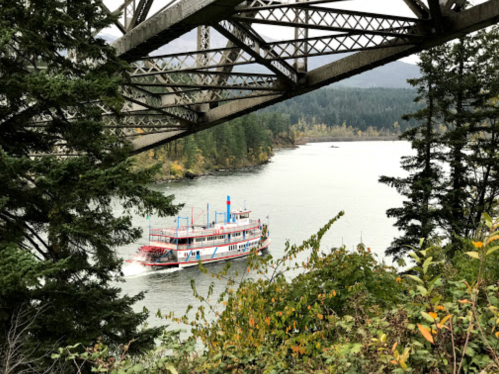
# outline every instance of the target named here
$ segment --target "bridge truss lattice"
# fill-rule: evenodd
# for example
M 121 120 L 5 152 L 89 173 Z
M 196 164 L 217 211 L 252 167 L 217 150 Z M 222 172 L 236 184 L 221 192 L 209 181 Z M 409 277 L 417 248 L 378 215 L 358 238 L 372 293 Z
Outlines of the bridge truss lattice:
M 322 87 L 421 51 L 493 24 L 499 22 L 499 0 L 490 0 L 462 10 L 463 0 L 377 0 L 377 2 L 404 2 L 410 11 L 410 17 L 359 11 L 359 6 L 374 2 L 366 0 L 188 0 L 173 1 L 154 14 L 149 14 L 155 0 L 127 0 L 114 11 L 106 8 L 108 12 L 124 13 L 116 25 L 123 35 L 112 43 L 119 56 L 130 63 L 133 69 L 130 80 L 123 86 L 122 94 L 127 101 L 124 110 L 127 118 L 119 119 L 107 112 L 106 123 L 108 128 L 132 139 L 135 152 L 141 152 L 290 98 Z M 197 46 L 183 52 L 172 52 L 169 44 L 192 31 L 197 30 Z M 343 54 L 342 58 L 310 69 L 310 60 L 316 56 Z M 290 37 L 285 40 L 270 40 L 260 32 L 261 25 L 277 30 L 272 35 L 281 35 L 284 29 Z M 224 45 L 216 47 L 209 41 L 214 34 L 226 41 Z

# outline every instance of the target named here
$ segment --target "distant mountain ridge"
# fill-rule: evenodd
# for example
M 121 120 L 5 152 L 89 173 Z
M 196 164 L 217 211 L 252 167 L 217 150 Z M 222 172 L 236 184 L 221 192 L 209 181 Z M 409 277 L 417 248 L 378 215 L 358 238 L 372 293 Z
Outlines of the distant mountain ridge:
M 358 75 L 344 80 L 333 85 L 337 87 L 371 88 L 379 87 L 388 88 L 409 88 L 411 87 L 406 80 L 420 77 L 420 71 L 418 66 L 399 61 L 396 61 Z M 197 46 L 197 32 L 193 30 L 182 37 L 173 41 L 167 45 L 158 50 L 153 54 L 165 54 L 186 52 L 195 50 Z M 340 55 L 328 55 L 309 58 L 309 70 L 311 70 L 328 63 L 344 58 L 346 54 Z M 255 73 L 261 73 L 268 72 L 265 68 L 260 65 L 244 65 L 235 67 L 235 71 Z M 214 31 L 211 36 L 211 48 L 218 48 L 226 46 L 226 39 Z M 112 36 L 104 34 L 100 36 L 110 43 L 116 38 Z

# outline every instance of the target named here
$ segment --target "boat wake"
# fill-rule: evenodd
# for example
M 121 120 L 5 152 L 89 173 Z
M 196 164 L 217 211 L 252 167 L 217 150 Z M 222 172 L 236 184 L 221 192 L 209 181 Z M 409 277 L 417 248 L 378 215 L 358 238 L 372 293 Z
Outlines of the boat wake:
M 129 264 L 124 266 L 122 270 L 125 278 L 134 278 L 151 275 L 152 274 L 171 273 L 176 272 L 182 270 L 182 268 L 170 268 L 158 270 L 153 269 L 143 266 L 139 264 Z

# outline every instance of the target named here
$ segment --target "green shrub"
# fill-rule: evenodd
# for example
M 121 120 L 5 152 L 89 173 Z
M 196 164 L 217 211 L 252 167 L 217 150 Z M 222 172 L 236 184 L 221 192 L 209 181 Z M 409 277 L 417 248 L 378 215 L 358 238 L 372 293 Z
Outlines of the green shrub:
M 206 297 L 199 295 L 193 285 L 194 293 L 204 304 L 197 312 L 195 318 L 168 316 L 172 321 L 187 323 L 192 327 L 192 336 L 185 341 L 180 341 L 178 333 L 165 333 L 163 342 L 157 350 L 138 358 L 117 357 L 111 361 L 105 347 L 97 347 L 69 357 L 76 360 L 88 360 L 101 371 L 113 373 L 406 373 L 499 373 L 499 290 L 497 279 L 490 276 L 488 264 L 496 253 L 495 239 L 499 238 L 498 224 L 486 217 L 489 233 L 483 242 L 471 242 L 463 248 L 472 248 L 454 259 L 462 271 L 465 255 L 471 270 L 465 273 L 470 279 L 458 279 L 458 268 L 445 259 L 445 251 L 439 246 L 424 247 L 423 240 L 411 255 L 416 265 L 400 276 L 396 269 L 378 262 L 368 249 L 361 245 L 352 253 L 341 247 L 321 254 L 320 243 L 323 235 L 344 213 L 340 213 L 315 235 L 298 247 L 287 244 L 284 257 L 275 261 L 271 256 L 262 258 L 253 253 L 248 262 L 248 272 L 252 277 L 238 279 L 228 278 L 227 287 L 216 302 L 208 301 L 213 292 L 212 286 Z M 309 258 L 299 263 L 295 260 L 309 250 Z M 227 276 L 228 266 L 224 271 L 212 275 L 221 279 Z M 290 271 L 301 272 L 291 280 L 285 275 Z M 73 349 L 61 350 L 61 357 L 70 354 Z M 203 342 L 204 349 L 196 352 L 196 345 Z M 201 271 L 207 273 L 206 269 L 200 264 Z

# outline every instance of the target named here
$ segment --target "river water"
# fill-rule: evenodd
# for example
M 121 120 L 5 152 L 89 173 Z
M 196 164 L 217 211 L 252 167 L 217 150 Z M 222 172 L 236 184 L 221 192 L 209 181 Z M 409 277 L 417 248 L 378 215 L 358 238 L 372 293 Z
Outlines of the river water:
M 294 149 L 279 150 L 268 164 L 248 170 L 222 173 L 189 181 L 156 185 L 151 187 L 168 195 L 175 194 L 176 202 L 186 204 L 180 215 L 184 217 L 191 216 L 192 207 L 197 224 L 206 222 L 206 204 L 210 203 L 210 220 L 214 220 L 214 211 L 224 212 L 226 208 L 226 196 L 230 194 L 233 208 L 243 207 L 244 201 L 251 210 L 251 217 L 270 221 L 269 229 L 272 244 L 268 252 L 275 257 L 281 257 L 286 240 L 297 244 L 310 237 L 339 212 L 345 210 L 345 216 L 323 237 L 322 250 L 343 245 L 352 250 L 361 240 L 382 259 L 384 251 L 398 232 L 393 226 L 394 220 L 387 218 L 385 212 L 389 208 L 401 205 L 402 199 L 394 190 L 377 182 L 381 175 L 399 176 L 405 173 L 400 167 L 400 156 L 411 154 L 410 144 L 405 142 L 348 142 L 342 143 L 317 143 L 305 145 Z M 154 315 L 158 309 L 165 313 L 172 311 L 182 314 L 189 304 L 197 305 L 197 300 L 192 296 L 191 279 L 195 280 L 198 289 L 206 290 L 212 279 L 195 268 L 174 271 L 168 270 L 144 272 L 136 266 L 124 265 L 125 283 L 121 284 L 124 293 L 135 294 L 141 291 L 147 291 L 146 298 L 134 307 L 139 310 L 146 306 L 151 312 L 150 325 L 165 324 Z M 118 254 L 125 258 L 136 251 L 139 246 L 147 243 L 148 226 L 159 227 L 174 226 L 174 218 L 160 219 L 153 217 L 149 220 L 141 217 L 134 217 L 134 223 L 144 229 L 144 238 L 136 244 L 121 248 Z M 246 268 L 244 258 L 231 263 L 233 269 L 243 272 Z M 216 271 L 222 268 L 224 264 L 211 264 L 208 269 Z M 224 287 L 223 283 L 216 282 L 215 293 Z M 391 258 L 385 258 L 386 263 L 391 264 Z

